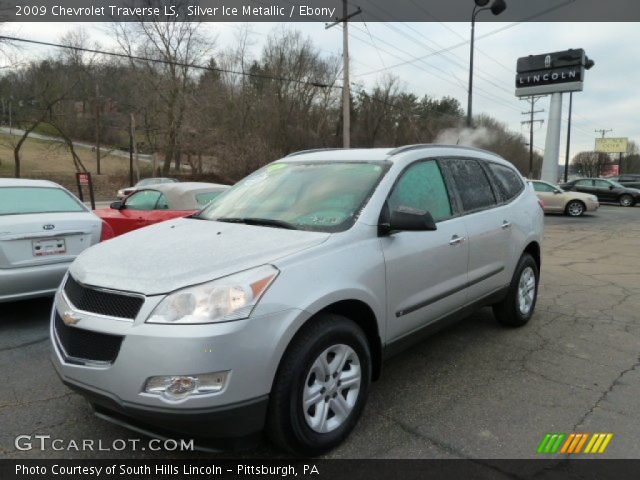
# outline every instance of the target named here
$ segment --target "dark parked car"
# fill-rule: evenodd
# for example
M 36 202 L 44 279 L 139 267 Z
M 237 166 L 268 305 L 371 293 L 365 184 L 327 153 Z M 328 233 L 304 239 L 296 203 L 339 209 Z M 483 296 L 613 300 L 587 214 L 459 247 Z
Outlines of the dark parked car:
M 595 195 L 600 202 L 609 202 L 618 203 L 622 206 L 627 207 L 633 206 L 640 201 L 640 190 L 627 187 L 613 180 L 607 179 L 579 179 L 560 185 L 563 190 L 580 192 Z
M 617 182 L 628 188 L 640 189 L 640 174 L 624 174 L 617 177 L 612 177 L 608 179 Z

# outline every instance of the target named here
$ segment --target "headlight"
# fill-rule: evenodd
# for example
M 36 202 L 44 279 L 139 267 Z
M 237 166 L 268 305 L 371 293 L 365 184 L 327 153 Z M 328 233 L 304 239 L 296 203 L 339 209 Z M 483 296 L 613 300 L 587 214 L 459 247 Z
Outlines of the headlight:
M 591 198 L 592 201 L 594 202 L 598 202 L 598 197 L 592 195 Z
M 202 324 L 244 319 L 248 318 L 263 294 L 275 279 L 279 272 L 276 268 L 270 265 L 266 265 L 221 278 L 207 283 L 177 291 L 168 295 L 154 310 L 146 323 L 185 324 Z

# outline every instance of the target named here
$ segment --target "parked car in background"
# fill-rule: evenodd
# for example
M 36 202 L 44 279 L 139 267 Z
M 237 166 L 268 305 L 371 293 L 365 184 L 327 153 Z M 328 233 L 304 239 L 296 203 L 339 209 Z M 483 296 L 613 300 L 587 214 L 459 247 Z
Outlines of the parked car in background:
M 275 443 L 300 455 L 318 455 L 340 444 L 354 428 L 366 402 L 371 382 L 379 376 L 383 359 L 451 322 L 466 317 L 480 307 L 491 305 L 498 322 L 511 327 L 523 326 L 532 318 L 537 298 L 544 220 L 536 195 L 512 164 L 493 154 L 472 148 L 417 145 L 391 149 L 321 150 L 294 154 L 270 164 L 241 181 L 198 214 L 141 229 L 91 249 L 75 262 L 55 301 L 51 319 L 53 362 L 64 383 L 88 398 L 99 417 L 142 431 L 217 437 L 226 448 L 241 445 L 246 436 L 255 440 L 265 428 Z
M 594 195 L 598 198 L 599 202 L 619 203 L 623 207 L 633 207 L 640 199 L 640 190 L 627 187 L 615 181 L 607 179 L 588 178 L 578 179 L 559 185 L 564 190 L 578 192 Z
M 177 183 L 180 181 L 174 178 L 156 177 L 144 179 L 139 181 L 135 186 L 121 189 L 117 192 L 117 198 L 121 200 L 127 197 L 127 196 L 140 189 L 155 185 L 170 183 Z
M 147 226 L 174 218 L 188 216 L 203 208 L 219 195 L 229 188 L 229 186 L 217 184 L 193 182 L 159 184 L 136 191 L 121 201 L 112 203 L 110 208 L 95 210 L 95 214 L 110 225 L 116 236 Z
M 545 213 L 563 213 L 570 216 L 578 217 L 589 211 L 596 211 L 599 207 L 599 203 L 598 199 L 595 195 L 571 191 L 567 192 L 563 190 L 559 187 L 547 182 L 536 180 L 531 181 L 538 198 L 543 201 L 544 209 Z
M 103 222 L 72 194 L 61 186 L 49 181 L 10 179 L 0 179 L 0 302 L 19 300 L 51 295 L 55 292 L 72 261 L 88 247 L 114 236 L 111 228 Z
M 624 186 L 629 188 L 640 189 L 640 174 L 624 174 L 617 177 L 611 177 L 607 179 L 617 182 Z

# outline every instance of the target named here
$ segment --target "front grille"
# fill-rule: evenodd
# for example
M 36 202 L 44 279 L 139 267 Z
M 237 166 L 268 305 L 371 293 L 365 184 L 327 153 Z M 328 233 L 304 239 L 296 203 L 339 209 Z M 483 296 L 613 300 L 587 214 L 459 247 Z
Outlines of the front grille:
M 109 292 L 83 286 L 77 282 L 69 275 L 64 288 L 66 296 L 76 309 L 91 313 L 128 319 L 135 319 L 142 306 L 144 299 L 139 297 Z
M 57 310 L 55 313 L 55 329 L 58 341 L 65 354 L 72 359 L 84 360 L 96 362 L 100 362 L 113 363 L 117 357 L 124 337 L 116 335 L 100 333 L 79 328 L 65 325 Z

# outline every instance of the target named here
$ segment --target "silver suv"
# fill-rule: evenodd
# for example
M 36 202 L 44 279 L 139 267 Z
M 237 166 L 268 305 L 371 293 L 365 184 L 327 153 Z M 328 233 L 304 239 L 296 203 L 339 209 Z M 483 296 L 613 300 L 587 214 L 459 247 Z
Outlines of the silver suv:
M 57 294 L 51 320 L 54 365 L 65 383 L 86 397 L 100 417 L 151 435 L 183 433 L 196 437 L 224 438 L 224 447 L 239 446 L 266 430 L 273 442 L 298 454 L 317 455 L 335 447 L 350 434 L 364 408 L 371 382 L 379 377 L 383 358 L 448 322 L 467 316 L 477 308 L 491 305 L 499 322 L 509 326 L 523 326 L 531 317 L 535 307 L 540 266 L 543 212 L 533 191 L 511 164 L 496 155 L 471 148 L 423 145 L 389 149 L 317 150 L 294 154 L 263 167 L 234 186 L 198 214 L 136 231 L 86 250 L 73 264 Z

